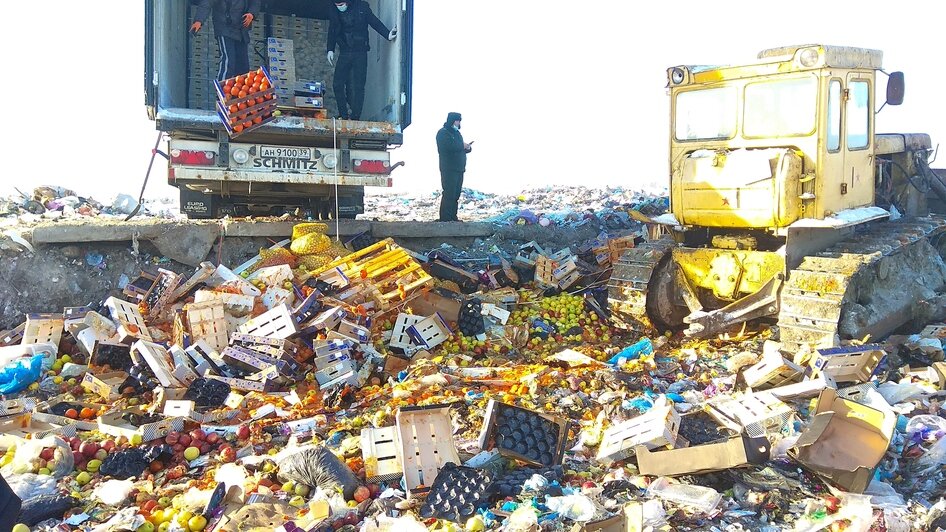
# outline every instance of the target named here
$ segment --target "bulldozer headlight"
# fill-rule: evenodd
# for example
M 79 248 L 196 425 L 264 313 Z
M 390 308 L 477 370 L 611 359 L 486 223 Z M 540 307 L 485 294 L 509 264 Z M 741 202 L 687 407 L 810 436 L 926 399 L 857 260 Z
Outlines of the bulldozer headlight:
M 798 60 L 801 65 L 808 68 L 813 67 L 818 64 L 820 59 L 820 55 L 819 51 L 815 48 L 805 48 L 799 52 Z
M 670 75 L 671 81 L 675 85 L 683 82 L 685 78 L 685 72 L 680 68 L 673 68 Z

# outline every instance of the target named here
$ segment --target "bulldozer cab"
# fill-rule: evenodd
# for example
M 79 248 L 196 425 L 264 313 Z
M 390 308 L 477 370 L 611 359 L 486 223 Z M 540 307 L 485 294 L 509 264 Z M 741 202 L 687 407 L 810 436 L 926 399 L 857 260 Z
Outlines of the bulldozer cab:
M 778 48 L 762 51 L 755 63 L 738 66 L 679 66 L 668 69 L 668 83 L 671 98 L 670 153 L 672 213 L 680 225 L 717 228 L 779 230 L 801 219 L 820 220 L 840 212 L 874 205 L 874 122 L 876 70 L 881 69 L 882 52 L 868 49 L 815 45 Z M 902 93 L 902 74 L 888 87 L 893 105 Z

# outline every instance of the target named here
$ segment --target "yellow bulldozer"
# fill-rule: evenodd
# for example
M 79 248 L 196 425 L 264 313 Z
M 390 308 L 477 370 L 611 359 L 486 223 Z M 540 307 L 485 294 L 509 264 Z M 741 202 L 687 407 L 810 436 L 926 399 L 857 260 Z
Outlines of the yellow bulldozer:
M 900 105 L 905 90 L 903 73 L 883 71 L 880 50 L 807 44 L 761 51 L 756 62 L 737 66 L 678 66 L 667 69 L 670 105 L 670 212 L 652 220 L 663 229 L 664 238 L 646 241 L 625 253 L 614 267 L 607 292 L 613 321 L 626 328 L 684 329 L 689 336 L 710 337 L 762 318 L 777 321 L 781 342 L 788 349 L 805 344 L 815 347 L 834 346 L 847 339 L 881 338 L 912 319 L 917 302 L 928 299 L 946 286 L 946 268 L 940 252 L 946 221 L 929 214 L 928 193 L 946 191 L 928 164 L 934 151 L 928 134 L 877 134 L 874 117 L 886 105 Z M 878 82 L 886 81 L 886 100 L 878 100 Z

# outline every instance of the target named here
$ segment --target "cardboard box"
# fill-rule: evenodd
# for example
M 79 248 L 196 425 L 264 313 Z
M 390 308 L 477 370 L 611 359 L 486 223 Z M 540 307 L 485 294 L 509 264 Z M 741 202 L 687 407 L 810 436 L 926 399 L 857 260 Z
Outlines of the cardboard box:
M 28 314 L 21 344 L 49 343 L 58 347 L 64 328 L 64 319 L 62 314 Z
M 946 389 L 946 362 L 934 362 L 931 366 L 912 370 L 909 366 L 905 367 L 904 372 L 908 377 L 923 380 L 929 382 L 940 390 Z
M 854 402 L 839 398 L 835 390 L 826 388 L 820 395 L 810 423 L 788 454 L 804 467 L 845 491 L 862 494 L 869 484 L 877 466 L 887 451 L 896 427 L 897 416 Z
M 460 460 L 453 437 L 453 428 L 449 412 L 450 407 L 446 405 L 431 405 L 423 407 L 408 407 L 400 408 L 396 415 L 396 422 L 402 467 L 408 498 L 432 484 L 440 469 L 447 463 L 459 464 Z
M 88 372 L 84 375 L 80 385 L 84 389 L 89 393 L 98 395 L 106 400 L 110 400 L 120 395 L 122 386 L 128 378 L 128 374 L 123 371 L 94 374 Z
M 74 419 L 52 413 L 51 408 L 60 403 L 65 402 L 75 406 L 76 411 L 80 411 L 84 408 L 90 408 L 96 412 L 96 418 L 103 405 L 75 400 L 67 400 L 66 395 L 59 395 L 37 405 L 33 414 L 33 420 L 60 426 L 73 425 L 79 430 L 86 431 L 96 430 L 98 427 L 96 419 Z
M 420 321 L 409 327 L 407 331 L 413 344 L 426 349 L 431 349 L 439 345 L 448 339 L 452 334 L 448 325 L 439 314 L 435 314 Z
M 167 400 L 164 405 L 162 411 L 165 416 L 173 418 L 180 417 L 190 419 L 199 423 L 203 423 L 214 422 L 222 420 L 231 419 L 237 415 L 239 411 L 231 408 L 221 408 L 208 410 L 203 412 L 199 411 L 194 401 L 180 400 Z
M 250 320 L 238 328 L 239 332 L 250 335 L 270 337 L 280 339 L 286 339 L 296 334 L 298 330 L 290 308 L 287 304 L 282 304 L 265 313 Z
M 855 382 L 861 383 L 869 381 L 887 355 L 880 344 L 870 344 L 860 346 L 847 346 L 819 349 L 811 361 L 812 368 L 823 373 L 838 383 Z
M 141 415 L 146 414 L 136 410 L 126 410 L 106 413 L 98 419 L 98 430 L 104 433 L 116 436 L 124 436 L 130 438 L 136 434 L 141 435 L 143 442 L 151 441 L 162 437 L 173 431 L 181 431 L 184 426 L 185 418 L 181 417 L 168 418 L 164 417 L 156 421 L 136 426 L 122 418 L 123 415 L 130 413 Z
M 770 457 L 771 450 L 769 441 L 765 437 L 755 438 L 740 436 L 722 442 L 705 444 L 691 447 L 654 451 L 643 445 L 635 447 L 639 474 L 651 476 L 673 476 L 705 473 L 765 463 Z
M 773 346 L 767 345 L 763 350 L 762 360 L 747 369 L 742 373 L 749 387 L 763 389 L 770 387 L 776 387 L 801 381 L 805 374 L 805 369 L 782 357 L 781 353 Z
M 412 349 L 416 347 L 413 343 L 408 331 L 409 328 L 423 320 L 423 316 L 402 313 L 398 315 L 391 333 L 391 337 L 388 346 L 401 349 Z
M 261 382 L 246 379 L 223 377 L 221 376 L 211 375 L 207 377 L 210 378 L 225 382 L 230 385 L 232 389 L 243 391 L 269 392 L 275 390 L 275 383 L 269 380 Z
M 159 383 L 165 387 L 182 387 L 183 383 L 179 382 L 173 375 L 174 369 L 171 363 L 168 351 L 162 346 L 156 343 L 139 340 L 133 344 L 131 350 L 132 358 L 139 357 L 144 360 L 154 373 Z
M 737 398 L 730 396 L 719 396 L 705 405 L 706 412 L 722 425 L 737 433 L 744 433 L 751 437 L 763 437 L 770 432 L 779 432 L 783 426 L 794 413 L 793 409 L 781 401 L 768 391 L 749 393 Z

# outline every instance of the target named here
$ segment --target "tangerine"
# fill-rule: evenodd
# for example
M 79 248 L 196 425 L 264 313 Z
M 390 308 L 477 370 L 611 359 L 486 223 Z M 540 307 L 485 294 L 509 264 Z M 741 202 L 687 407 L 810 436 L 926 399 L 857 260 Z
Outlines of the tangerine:
M 239 92 L 240 92 L 239 87 L 235 86 L 230 89 L 230 95 L 234 96 L 238 96 Z
M 245 110 L 247 107 L 247 103 L 243 102 L 242 102 L 237 105 L 238 110 Z
M 90 419 L 96 417 L 96 413 L 93 409 L 88 407 L 83 407 L 78 416 L 83 419 Z
M 242 75 L 236 77 L 235 84 L 239 86 L 245 84 L 246 78 L 246 76 Z
M 233 130 L 238 133 L 243 131 L 242 130 L 244 129 L 242 124 L 237 124 L 233 126 Z
M 247 92 L 241 88 L 241 89 L 237 96 L 242 99 L 243 97 L 244 99 L 247 95 Z
M 230 113 L 236 113 L 239 109 L 238 105 L 234 104 L 232 105 L 230 105 L 229 109 Z
M 226 79 L 224 86 L 228 89 L 234 86 L 235 83 L 233 79 L 228 79 L 227 81 Z
M 248 91 L 251 93 L 255 93 L 259 91 L 261 86 L 260 85 L 258 82 L 256 82 L 250 87 L 252 88 Z
M 253 124 L 252 120 L 246 120 L 243 124 L 244 128 L 248 128 L 252 127 Z
M 254 118 L 253 121 L 255 124 L 259 124 L 261 123 L 263 119 L 261 116 L 258 116 Z
M 65 411 L 65 417 L 72 419 L 78 419 L 79 415 L 79 413 L 76 409 L 72 408 L 69 409 Z
M 269 89 L 269 84 L 265 80 L 260 83 L 259 87 L 261 91 L 265 91 L 265 90 Z
M 261 96 L 256 98 L 256 104 L 261 104 L 265 102 L 265 97 L 264 97 Z

